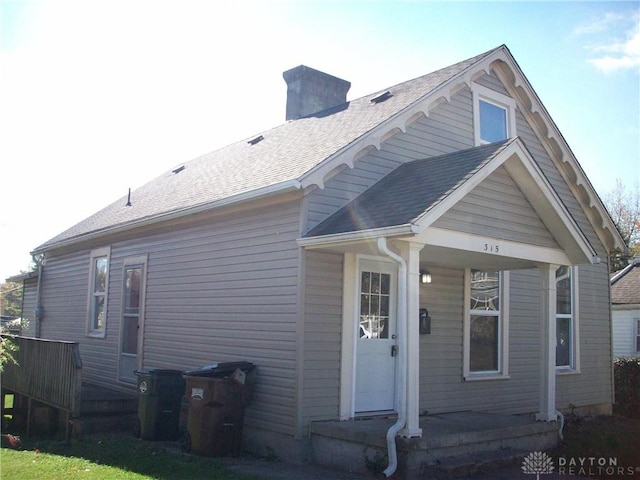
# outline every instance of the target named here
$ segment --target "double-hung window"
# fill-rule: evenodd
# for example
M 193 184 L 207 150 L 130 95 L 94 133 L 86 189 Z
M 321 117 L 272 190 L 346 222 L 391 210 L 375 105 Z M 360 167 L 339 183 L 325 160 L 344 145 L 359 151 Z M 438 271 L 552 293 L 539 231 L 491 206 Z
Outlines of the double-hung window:
M 109 260 L 110 250 L 108 247 L 95 250 L 91 252 L 90 261 L 89 289 L 87 315 L 87 335 L 94 337 L 104 337 L 106 333 L 107 301 L 109 270 Z
M 572 267 L 562 266 L 556 270 L 556 367 L 558 370 L 571 371 L 578 371 L 578 358 L 577 337 L 578 333 L 576 291 L 576 283 L 577 269 Z
M 515 102 L 512 98 L 490 89 L 474 83 L 473 89 L 474 109 L 474 125 L 475 145 L 481 145 L 501 141 L 515 136 Z
M 508 325 L 505 305 L 507 278 L 507 272 L 472 270 L 466 270 L 466 303 L 464 336 L 465 352 L 464 373 L 465 379 L 502 378 L 508 375 Z

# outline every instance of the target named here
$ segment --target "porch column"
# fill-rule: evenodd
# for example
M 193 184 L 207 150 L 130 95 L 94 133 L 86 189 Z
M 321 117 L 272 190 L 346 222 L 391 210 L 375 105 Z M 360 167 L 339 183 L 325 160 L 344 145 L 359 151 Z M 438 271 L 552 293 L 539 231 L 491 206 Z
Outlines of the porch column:
M 400 252 L 407 264 L 407 288 L 406 292 L 407 318 L 407 336 L 406 347 L 407 351 L 406 380 L 406 415 L 407 415 L 405 428 L 400 431 L 399 435 L 409 438 L 422 437 L 422 431 L 419 425 L 419 342 L 420 338 L 419 331 L 419 268 L 420 252 L 424 246 L 423 244 L 408 242 L 401 242 Z
M 556 271 L 559 265 L 547 264 L 539 267 L 541 278 L 541 302 L 540 337 L 541 354 L 540 365 L 540 386 L 539 411 L 536 418 L 541 421 L 556 421 L 557 417 L 555 404 L 556 388 L 556 293 Z

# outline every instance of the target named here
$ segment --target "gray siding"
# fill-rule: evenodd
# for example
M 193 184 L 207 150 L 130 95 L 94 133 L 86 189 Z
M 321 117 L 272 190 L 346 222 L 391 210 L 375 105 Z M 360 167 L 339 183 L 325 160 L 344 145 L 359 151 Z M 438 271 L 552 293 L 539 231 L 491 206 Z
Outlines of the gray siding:
M 441 104 L 432 110 L 428 117 L 422 117 L 408 126 L 406 132 L 397 134 L 384 143 L 381 150 L 372 152 L 356 162 L 353 169 L 346 168 L 325 183 L 325 189 L 317 189 L 307 195 L 307 225 L 305 231 L 311 228 L 346 204 L 402 163 L 417 159 L 440 155 L 463 149 L 473 147 L 472 100 L 470 89 L 465 88 L 453 96 L 450 102 Z
M 531 205 L 521 192 L 513 180 L 502 166 L 434 223 L 435 227 L 453 230 L 473 234 L 492 236 L 498 236 L 502 239 L 545 247 L 558 248 L 557 244 Z
M 636 350 L 637 335 L 640 333 L 636 329 L 637 322 L 640 321 L 640 308 L 634 309 L 617 309 L 612 312 L 613 334 L 613 357 L 627 357 L 640 356 L 640 352 Z
M 343 255 L 328 252 L 310 251 L 306 253 L 306 268 L 304 342 L 303 372 L 304 376 L 303 391 L 302 426 L 308 425 L 308 421 L 332 419 L 339 415 L 341 334 L 342 328 L 342 293 Z
M 34 337 L 36 333 L 36 318 L 35 314 L 37 303 L 37 288 L 38 282 L 37 278 L 26 279 L 23 284 L 23 296 L 21 317 L 23 322 L 21 332 L 22 336 Z
M 261 206 L 227 215 L 203 216 L 192 223 L 161 229 L 134 240 L 113 241 L 111 248 L 106 339 L 87 338 L 85 334 L 90 250 L 73 254 L 48 257 L 45 281 L 43 337 L 80 341 L 83 364 L 83 376 L 86 381 L 110 387 L 133 388 L 116 382 L 122 289 L 123 261 L 129 257 L 147 255 L 146 309 L 144 323 L 144 367 L 188 370 L 216 362 L 246 360 L 256 363 L 258 379 L 254 400 L 246 415 L 247 424 L 291 434 L 295 429 L 297 296 L 299 251 L 296 241 L 299 235 L 299 198 L 283 203 Z

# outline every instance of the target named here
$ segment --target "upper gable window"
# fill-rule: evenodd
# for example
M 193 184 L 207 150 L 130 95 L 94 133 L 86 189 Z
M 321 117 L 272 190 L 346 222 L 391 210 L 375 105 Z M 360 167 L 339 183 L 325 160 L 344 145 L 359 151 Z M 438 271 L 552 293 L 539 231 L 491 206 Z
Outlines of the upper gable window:
M 473 88 L 474 110 L 474 128 L 475 144 L 479 145 L 501 141 L 515 136 L 515 101 L 511 98 L 495 91 L 480 85 L 474 84 Z

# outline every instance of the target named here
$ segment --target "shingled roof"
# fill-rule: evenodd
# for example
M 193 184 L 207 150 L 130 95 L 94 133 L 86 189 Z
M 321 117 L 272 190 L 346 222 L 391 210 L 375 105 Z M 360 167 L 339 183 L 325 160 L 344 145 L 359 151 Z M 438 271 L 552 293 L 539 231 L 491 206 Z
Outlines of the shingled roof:
M 351 202 L 309 231 L 305 237 L 328 235 L 402 225 L 412 223 L 464 183 L 476 172 L 492 159 L 514 140 L 512 139 L 439 156 L 408 162 L 398 167 Z
M 129 199 L 125 196 L 36 248 L 35 253 L 114 230 L 132 228 L 144 222 L 160 220 L 170 215 L 188 214 L 196 209 L 214 208 L 218 205 L 253 196 L 266 189 L 273 191 L 299 186 L 299 181 L 307 173 L 372 130 L 386 120 L 398 114 L 470 67 L 502 47 L 498 48 L 434 72 L 376 92 L 331 109 L 294 120 L 190 161 L 171 170 L 132 192 Z M 381 97 L 387 90 L 391 94 Z
M 617 305 L 631 304 L 640 305 L 640 256 L 631 262 L 626 268 L 616 273 L 612 276 L 611 283 L 611 298 L 612 304 Z

